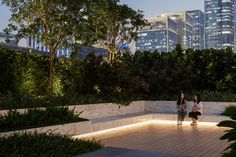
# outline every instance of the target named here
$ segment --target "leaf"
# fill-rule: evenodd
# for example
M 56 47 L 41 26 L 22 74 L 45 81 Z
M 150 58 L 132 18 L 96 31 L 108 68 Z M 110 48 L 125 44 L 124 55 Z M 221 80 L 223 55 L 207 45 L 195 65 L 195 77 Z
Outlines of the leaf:
M 226 133 L 221 137 L 219 138 L 223 140 L 225 139 L 229 139 L 227 140 L 230 141 L 236 140 L 236 130 L 234 129 L 230 129 L 232 130 L 227 131 L 227 133 Z
M 219 127 L 228 127 L 236 129 L 236 121 L 235 121 L 225 120 L 227 121 L 223 121 L 216 125 Z
M 234 106 L 229 106 L 231 107 L 227 107 L 224 112 L 223 115 L 229 116 L 231 119 L 236 120 L 236 107 Z

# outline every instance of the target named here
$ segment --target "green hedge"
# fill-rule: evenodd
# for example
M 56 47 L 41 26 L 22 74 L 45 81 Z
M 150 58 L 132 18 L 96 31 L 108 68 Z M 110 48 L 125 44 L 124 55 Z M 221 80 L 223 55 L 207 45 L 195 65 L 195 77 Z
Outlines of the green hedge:
M 129 52 L 125 53 L 121 56 L 118 55 L 112 63 L 106 62 L 102 57 L 98 57 L 93 54 L 88 55 L 84 60 L 79 60 L 75 62 L 68 58 L 56 58 L 55 63 L 54 95 L 48 96 L 46 91 L 47 87 L 49 72 L 49 60 L 48 56 L 36 53 L 23 52 L 0 48 L 0 107 L 5 108 L 14 108 L 6 106 L 15 106 L 22 109 L 26 106 L 41 106 L 68 104 L 88 102 L 88 103 L 107 102 L 108 99 L 118 102 L 123 100 L 126 102 L 143 99 L 152 100 L 176 100 L 177 93 L 181 90 L 185 91 L 189 95 L 196 92 L 201 94 L 204 100 L 211 101 L 235 101 L 236 89 L 236 56 L 231 49 L 221 50 L 208 49 L 204 50 L 195 50 L 189 49 L 185 51 L 181 51 L 181 49 L 177 49 L 172 52 L 161 53 L 155 52 L 153 53 L 149 52 L 130 54 Z M 86 98 L 91 96 L 91 100 Z
M 69 96 L 55 97 L 45 97 L 39 98 L 24 96 L 20 97 L 20 96 L 15 97 L 11 96 L 0 96 L 0 110 L 3 109 L 13 109 L 28 108 L 47 107 L 59 106 L 76 105 L 87 104 L 106 103 L 111 103 L 111 102 L 119 104 L 126 105 L 135 100 L 142 100 L 143 98 L 144 97 L 131 98 L 133 97 L 113 96 L 106 96 L 89 95 L 85 95 L 83 96 L 79 96 L 75 98 L 67 97 Z
M 85 153 L 99 149 L 103 147 L 103 145 L 100 141 L 90 140 L 85 140 L 73 139 L 68 136 L 50 133 L 47 134 L 43 133 L 35 133 L 37 132 L 30 134 L 29 133 L 17 134 L 7 137 L 0 136 L 0 156 L 3 157 L 71 157 L 80 154 Z
M 80 118 L 78 113 L 76 113 L 72 110 L 70 110 L 66 107 L 49 107 L 44 110 L 42 109 L 30 109 L 25 113 L 20 113 L 15 110 L 10 110 L 7 114 L 3 115 L 0 115 L 0 132 L 4 132 L 9 131 L 26 129 L 40 127 L 53 125 L 69 123 L 76 122 L 85 121 L 88 119 Z
M 48 78 L 49 74 L 49 63 L 48 56 L 47 56 L 34 52 L 31 53 L 27 52 L 16 51 L 4 48 L 0 48 L 0 95 L 1 93 L 5 95 L 9 93 L 13 94 L 30 95 L 44 95 L 47 87 Z

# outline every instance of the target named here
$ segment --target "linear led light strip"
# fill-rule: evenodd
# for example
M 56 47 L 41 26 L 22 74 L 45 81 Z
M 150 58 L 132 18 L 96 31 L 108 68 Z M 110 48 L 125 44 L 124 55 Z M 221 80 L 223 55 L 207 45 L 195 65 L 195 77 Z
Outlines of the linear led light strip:
M 134 127 L 141 126 L 149 124 L 175 124 L 177 125 L 176 119 L 175 121 L 173 120 L 148 120 L 150 121 L 141 122 L 133 124 L 122 126 L 114 128 L 98 131 L 93 132 L 79 135 L 73 136 L 73 138 L 80 138 L 91 137 L 103 134 L 108 133 L 115 131 L 122 130 L 122 129 L 126 129 Z M 213 122 L 198 122 L 198 125 L 209 126 L 215 126 L 219 123 Z M 189 121 L 185 121 L 184 120 L 183 125 L 190 125 L 191 122 Z

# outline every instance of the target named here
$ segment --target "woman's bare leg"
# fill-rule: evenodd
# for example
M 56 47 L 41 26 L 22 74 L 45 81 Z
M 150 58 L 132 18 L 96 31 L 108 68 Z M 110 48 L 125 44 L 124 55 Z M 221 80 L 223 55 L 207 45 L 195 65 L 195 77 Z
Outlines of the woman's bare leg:
M 181 121 L 181 117 L 178 113 L 177 124 L 180 125 L 181 123 L 180 124 Z
M 196 125 L 198 122 L 198 120 L 193 118 L 194 122 L 192 122 Z

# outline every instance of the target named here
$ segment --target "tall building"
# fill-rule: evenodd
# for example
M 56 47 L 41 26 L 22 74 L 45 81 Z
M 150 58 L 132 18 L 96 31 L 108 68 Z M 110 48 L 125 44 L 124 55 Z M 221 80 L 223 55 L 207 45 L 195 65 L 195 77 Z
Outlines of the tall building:
M 39 51 L 44 52 L 49 52 L 49 51 L 48 47 L 44 45 L 40 42 L 39 41 L 32 38 L 24 38 L 20 40 L 18 44 L 19 47 L 30 48 L 30 49 Z M 59 56 L 69 57 L 70 55 L 70 50 L 68 49 L 59 49 L 61 50 L 57 50 L 56 54 L 59 58 Z
M 157 50 L 160 52 L 169 52 L 173 50 L 175 48 L 176 44 L 181 44 L 182 48 L 185 49 L 192 48 L 193 44 L 193 18 L 188 12 L 184 11 L 183 12 L 179 12 L 173 13 L 162 14 L 156 18 L 148 19 L 150 26 L 145 28 L 138 33 L 138 38 L 136 42 L 136 49 L 142 51 L 152 51 Z
M 0 45 L 13 46 L 17 46 L 17 44 L 16 35 L 12 34 L 7 35 L 7 34 L 0 32 Z M 5 40 L 8 39 L 8 42 Z
M 205 48 L 205 27 L 204 29 L 205 25 L 204 18 L 205 18 L 204 13 L 200 10 L 190 10 L 192 11 L 187 11 L 187 13 L 189 13 L 192 17 L 193 34 L 192 43 L 192 48 L 201 50 Z
M 228 47 L 234 47 L 234 13 L 235 15 L 234 2 L 236 0 L 205 0 L 204 4 L 205 8 L 205 39 L 206 45 L 205 43 L 206 48 L 209 48 L 224 49 Z
M 192 48 L 193 29 L 193 25 L 192 24 L 193 20 L 191 15 L 187 12 L 185 11 L 181 12 L 177 12 L 173 13 L 161 14 L 162 18 L 164 16 L 166 16 L 177 22 L 178 27 L 178 38 L 177 43 L 180 44 L 181 44 L 182 48 L 185 49 Z
M 168 52 L 172 51 L 177 43 L 178 32 L 177 31 L 177 22 L 166 16 L 162 17 L 158 17 L 150 19 L 147 19 L 150 24 L 150 25 L 146 27 L 138 32 L 138 38 L 136 42 L 136 50 L 143 51 L 154 51 L 156 50 L 160 52 Z
M 236 0 L 234 0 L 234 22 L 235 20 L 234 25 L 234 51 L 236 51 Z
M 34 50 L 36 50 L 42 52 L 48 53 L 49 51 L 49 49 L 37 40 L 35 40 L 31 38 L 23 38 L 25 39 L 21 39 L 18 44 L 19 47 L 28 48 Z M 84 59 L 88 54 L 93 53 L 98 56 L 106 57 L 108 53 L 108 50 L 106 49 L 91 47 L 79 46 L 77 59 Z M 57 50 L 56 55 L 58 57 L 70 57 L 71 53 L 71 49 L 67 48 L 65 49 L 61 49 Z

